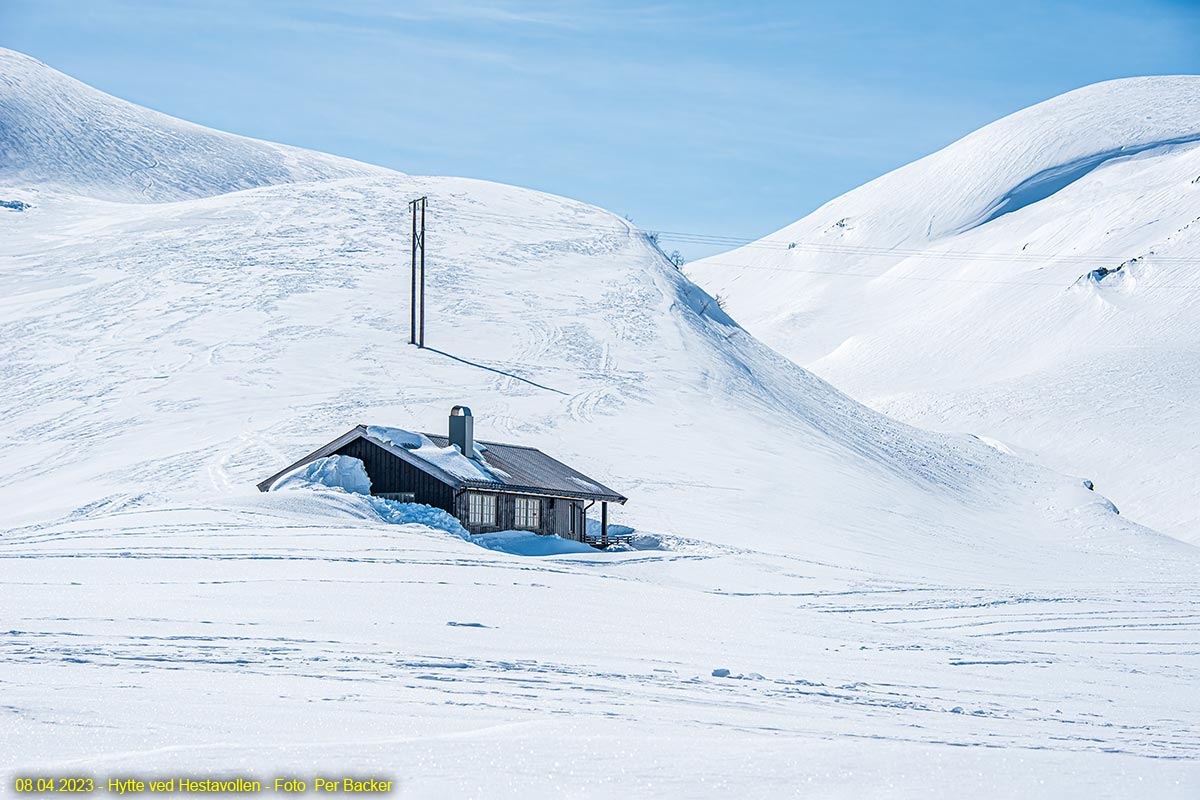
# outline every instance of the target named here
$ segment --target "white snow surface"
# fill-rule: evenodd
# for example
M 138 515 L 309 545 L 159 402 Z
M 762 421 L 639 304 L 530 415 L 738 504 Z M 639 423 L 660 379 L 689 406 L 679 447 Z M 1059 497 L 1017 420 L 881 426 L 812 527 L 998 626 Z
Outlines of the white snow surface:
M 381 173 L 379 168 L 346 159 L 219 132 L 145 109 L 93 89 L 25 55 L 0 47 L 0 165 L 6 185 L 67 192 L 104 199 L 131 202 L 162 202 L 215 195 L 259 186 Z M 31 191 L 27 197 L 36 200 L 39 195 Z
M 283 476 L 271 485 L 270 491 L 318 486 L 341 489 L 348 492 L 369 495 L 371 490 L 371 480 L 361 459 L 343 455 L 334 455 L 316 459 Z
M 1194 407 L 1200 380 L 1200 76 L 1131 78 L 1089 86 L 1008 116 L 939 151 L 832 201 L 795 224 L 752 244 L 689 266 L 689 273 L 712 293 L 723 295 L 732 314 L 765 343 L 882 412 L 927 428 L 976 433 L 1025 451 L 1054 468 L 1089 478 L 1129 517 L 1185 540 L 1200 540 L 1200 429 Z
M 923 431 L 868 409 L 774 352 L 737 325 L 618 216 L 563 198 L 479 181 L 385 173 L 293 182 L 217 194 L 199 178 L 195 197 L 116 202 L 134 165 L 174 146 L 169 123 L 130 132 L 137 156 L 118 149 L 103 169 L 74 154 L 81 133 L 39 100 L 62 83 L 60 75 L 12 56 L 25 72 L 0 109 L 0 131 L 42 131 L 57 142 L 37 169 L 57 176 L 55 191 L 36 191 L 20 163 L 0 168 L 0 198 L 36 201 L 30 210 L 0 214 L 0 681 L 0 785 L 17 773 L 310 775 L 336 772 L 393 777 L 399 797 L 703 797 L 808 795 L 830 797 L 1191 797 L 1200 778 L 1197 550 L 1118 515 L 1080 479 L 969 436 Z M 511 533 L 472 543 L 445 512 L 326 488 L 258 494 L 253 484 L 366 418 L 439 431 L 457 402 L 473 407 L 477 436 L 541 447 L 631 498 L 612 515 L 655 549 L 600 553 Z M 430 196 L 427 349 L 408 346 L 406 201 Z M 245 141 L 212 133 L 216 149 L 232 155 Z M 171 152 L 184 163 L 204 164 L 209 152 Z M 80 103 L 109 102 L 71 83 Z

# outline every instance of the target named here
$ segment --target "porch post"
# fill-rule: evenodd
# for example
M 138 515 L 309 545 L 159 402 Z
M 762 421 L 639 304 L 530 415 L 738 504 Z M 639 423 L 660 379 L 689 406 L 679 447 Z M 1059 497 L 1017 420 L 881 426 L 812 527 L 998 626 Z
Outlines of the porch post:
M 601 539 L 600 543 L 602 547 L 606 547 L 608 544 L 608 503 L 606 502 L 602 502 L 601 516 Z

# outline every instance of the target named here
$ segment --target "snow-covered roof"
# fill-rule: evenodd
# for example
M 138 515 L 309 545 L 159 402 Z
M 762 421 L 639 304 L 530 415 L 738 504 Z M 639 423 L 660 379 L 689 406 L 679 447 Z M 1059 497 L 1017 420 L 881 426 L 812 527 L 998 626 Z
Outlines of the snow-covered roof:
M 360 425 L 257 485 L 260 490 L 267 491 L 279 477 L 315 459 L 328 455 L 357 438 L 364 438 L 457 488 L 472 488 L 623 503 L 628 499 L 589 477 L 532 447 L 487 441 L 476 440 L 474 458 L 468 458 L 444 435 L 414 432 L 392 427 Z
M 469 458 L 449 443 L 446 437 L 437 437 L 440 441 L 435 443 L 432 435 L 413 432 L 398 428 L 382 426 L 366 426 L 366 437 L 392 446 L 402 448 L 417 457 L 464 481 L 496 482 L 510 476 L 502 469 L 492 466 L 486 459 L 483 453 L 488 448 L 476 446 L 473 458 Z

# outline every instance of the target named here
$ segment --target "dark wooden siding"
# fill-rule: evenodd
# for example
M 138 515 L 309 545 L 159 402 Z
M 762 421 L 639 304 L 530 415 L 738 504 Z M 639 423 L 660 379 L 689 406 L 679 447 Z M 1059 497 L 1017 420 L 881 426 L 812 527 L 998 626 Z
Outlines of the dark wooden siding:
M 469 493 L 476 490 L 467 490 L 460 494 L 454 513 L 470 533 L 475 534 L 516 529 L 516 501 L 518 497 L 528 497 L 540 502 L 539 528 L 534 532 L 545 535 L 557 534 L 562 537 L 581 541 L 585 526 L 585 519 L 582 502 L 565 499 L 491 492 L 479 490 L 479 494 L 496 496 L 496 525 L 474 525 L 469 523 Z M 575 516 L 575 527 L 572 533 L 571 516 Z
M 362 460 L 372 484 L 371 488 L 372 494 L 389 493 L 413 493 L 415 502 L 443 509 L 457 516 L 455 505 L 456 490 L 452 487 L 365 439 L 360 438 L 352 441 L 337 450 L 336 454 L 350 456 Z
M 585 527 L 583 503 L 574 500 L 558 499 L 555 504 L 553 515 L 554 533 L 563 538 L 582 541 Z
M 511 530 L 515 528 L 515 495 L 510 494 L 479 491 L 479 494 L 496 497 L 496 520 L 494 525 L 478 525 L 469 523 L 469 495 L 473 490 L 468 490 L 461 493 L 458 502 L 457 516 L 468 531 L 473 534 L 485 533 L 504 530 Z
M 453 513 L 468 532 L 472 534 L 486 533 L 506 529 L 500 525 L 477 525 L 469 523 L 469 500 L 470 490 L 461 492 L 458 496 L 456 507 Z M 496 519 L 497 524 L 502 521 L 502 502 L 499 495 L 497 500 Z M 479 492 L 485 495 L 496 496 L 495 493 Z

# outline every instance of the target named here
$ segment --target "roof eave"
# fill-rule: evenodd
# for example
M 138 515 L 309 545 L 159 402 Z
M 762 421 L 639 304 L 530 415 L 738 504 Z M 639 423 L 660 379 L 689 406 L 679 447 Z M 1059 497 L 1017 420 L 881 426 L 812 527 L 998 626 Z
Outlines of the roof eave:
M 463 481 L 463 488 L 514 494 L 523 494 L 570 499 L 592 500 L 624 504 L 628 498 L 615 493 L 600 493 L 553 489 L 537 487 L 479 481 Z

